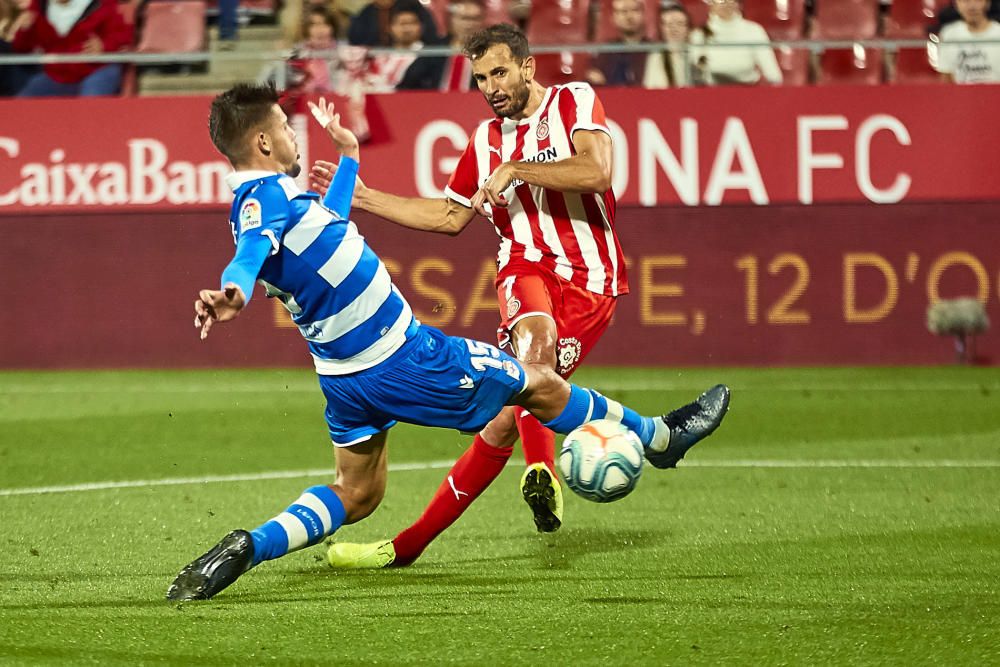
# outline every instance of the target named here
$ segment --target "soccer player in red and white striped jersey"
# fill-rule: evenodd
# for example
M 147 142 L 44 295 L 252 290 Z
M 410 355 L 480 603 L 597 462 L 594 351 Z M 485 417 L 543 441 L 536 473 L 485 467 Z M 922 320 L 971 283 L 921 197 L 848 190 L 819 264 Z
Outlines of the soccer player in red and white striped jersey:
M 567 378 L 590 351 L 610 323 L 617 297 L 628 292 L 624 259 L 614 229 L 615 199 L 611 190 L 612 143 L 603 108 L 593 89 L 584 82 L 546 88 L 534 79 L 535 65 L 523 33 L 509 25 L 493 25 L 467 40 L 465 51 L 471 62 L 476 83 L 496 116 L 476 129 L 449 182 L 444 199 L 405 198 L 368 188 L 358 182 L 353 205 L 409 228 L 452 234 L 460 233 L 479 212 L 492 220 L 500 237 L 497 286 L 501 320 L 498 337 L 522 361 L 547 364 Z M 471 448 L 459 459 L 419 520 L 392 540 L 394 557 L 389 565 L 406 565 L 415 560 L 435 536 L 448 527 L 502 470 L 520 433 L 528 469 L 522 477 L 522 493 L 532 510 L 538 531 L 552 532 L 562 523 L 562 493 L 554 472 L 554 434 L 521 409 L 503 412 L 477 436 Z M 335 544 L 330 553 L 331 565 L 370 567 L 355 545 L 348 545 L 340 558 Z M 322 162 L 313 169 L 313 182 L 320 190 L 331 175 Z

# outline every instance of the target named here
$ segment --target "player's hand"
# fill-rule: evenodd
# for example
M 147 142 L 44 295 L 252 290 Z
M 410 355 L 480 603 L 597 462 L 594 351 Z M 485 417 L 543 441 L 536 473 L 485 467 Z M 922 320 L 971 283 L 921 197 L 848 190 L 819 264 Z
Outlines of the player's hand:
M 196 315 L 193 326 L 200 329 L 200 336 L 202 340 L 206 338 L 215 321 L 223 322 L 235 319 L 245 304 L 245 298 L 241 290 L 236 285 L 228 284 L 221 290 L 200 290 L 199 297 L 194 304 Z
M 355 160 L 359 160 L 359 143 L 357 137 L 340 123 L 341 115 L 336 112 L 334 104 L 321 97 L 318 104 L 308 101 L 308 106 L 313 116 L 328 133 L 340 153 L 347 155 Z
M 316 160 L 310 169 L 309 176 L 309 188 L 314 191 L 322 195 L 325 195 L 331 184 L 337 169 L 337 165 L 325 160 Z M 359 197 L 359 192 L 367 188 L 360 177 L 356 177 L 353 203 L 357 204 Z
M 82 49 L 82 53 L 87 54 L 101 54 L 104 50 L 104 46 L 102 40 L 96 36 L 92 36 L 84 42 Z
M 472 200 L 473 207 L 479 215 L 488 216 L 484 204 L 489 203 L 491 207 L 500 207 L 505 208 L 510 204 L 503 194 L 513 182 L 513 165 L 507 162 L 500 165 L 487 179 L 474 196 Z

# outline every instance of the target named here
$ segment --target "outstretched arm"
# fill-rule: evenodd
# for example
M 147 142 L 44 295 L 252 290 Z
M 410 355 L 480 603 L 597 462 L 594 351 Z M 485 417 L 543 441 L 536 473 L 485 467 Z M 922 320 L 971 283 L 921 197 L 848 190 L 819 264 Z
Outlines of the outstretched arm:
M 471 221 L 475 213 L 473 209 L 450 199 L 440 198 L 401 197 L 367 187 L 361 179 L 357 179 L 353 197 L 353 205 L 406 228 L 456 235 L 462 231 Z M 329 161 L 317 160 L 310 169 L 310 188 L 318 192 L 328 192 L 339 173 L 338 167 Z
M 340 125 L 340 115 L 335 112 L 333 104 L 321 98 L 318 105 L 309 102 L 309 108 L 318 122 L 326 129 L 342 157 L 339 168 L 329 161 L 317 160 L 310 170 L 310 188 L 325 195 L 324 205 L 346 218 L 352 204 L 402 226 L 413 229 L 451 234 L 460 233 L 475 215 L 472 209 L 449 199 L 413 198 L 401 197 L 369 188 L 357 177 L 357 165 L 343 159 L 348 157 L 360 162 L 360 153 L 356 137 L 348 130 Z
M 201 329 L 200 336 L 202 340 L 206 338 L 215 321 L 225 322 L 236 318 L 249 301 L 258 274 L 265 260 L 274 247 L 270 235 L 246 233 L 240 237 L 235 256 L 223 272 L 221 280 L 223 287 L 219 290 L 201 290 L 195 304 L 195 327 Z

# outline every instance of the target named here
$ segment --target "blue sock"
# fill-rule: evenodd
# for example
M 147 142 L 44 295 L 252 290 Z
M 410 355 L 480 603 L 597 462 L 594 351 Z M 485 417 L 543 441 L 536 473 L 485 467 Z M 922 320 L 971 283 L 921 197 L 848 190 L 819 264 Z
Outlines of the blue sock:
M 559 433 L 567 434 L 584 423 L 598 419 L 607 419 L 621 423 L 637 434 L 643 445 L 649 447 L 655 434 L 655 425 L 652 418 L 641 416 L 633 410 L 614 401 L 591 389 L 583 388 L 571 383 L 569 401 L 561 414 L 544 426 Z
M 282 513 L 251 532 L 254 548 L 253 565 L 283 556 L 288 553 L 316 543 L 337 530 L 343 523 L 345 516 L 345 509 L 340 499 L 330 487 L 325 485 L 318 485 L 306 489 L 300 497 Z

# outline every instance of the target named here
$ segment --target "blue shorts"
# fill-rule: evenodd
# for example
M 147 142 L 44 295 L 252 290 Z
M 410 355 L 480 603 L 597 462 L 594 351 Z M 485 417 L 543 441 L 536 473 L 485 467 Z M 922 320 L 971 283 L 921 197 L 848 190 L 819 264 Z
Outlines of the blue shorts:
M 416 335 L 388 359 L 373 368 L 343 376 L 319 376 L 320 384 L 327 401 L 326 418 L 333 443 L 338 446 L 349 446 L 361 442 L 401 421 L 426 426 L 450 428 L 468 432 L 479 431 L 502 410 L 508 401 L 524 389 L 527 379 L 523 368 L 517 360 L 492 345 L 459 337 L 451 337 L 432 327 L 421 325 Z

